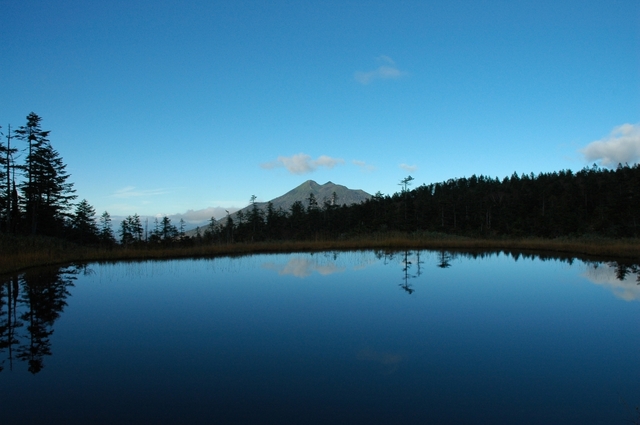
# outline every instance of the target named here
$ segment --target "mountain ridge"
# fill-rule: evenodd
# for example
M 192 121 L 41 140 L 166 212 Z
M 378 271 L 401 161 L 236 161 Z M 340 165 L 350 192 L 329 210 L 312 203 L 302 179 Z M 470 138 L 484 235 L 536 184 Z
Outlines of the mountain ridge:
M 255 202 L 256 206 L 261 210 L 266 211 L 268 203 L 271 202 L 275 210 L 281 209 L 287 212 L 295 201 L 301 201 L 305 208 L 308 207 L 308 199 L 312 193 L 317 201 L 319 207 L 322 207 L 324 202 L 331 202 L 334 192 L 336 196 L 335 201 L 336 205 L 340 206 L 344 204 L 349 205 L 362 202 L 373 196 L 360 189 L 350 189 L 345 186 L 334 183 L 330 181 L 321 185 L 313 180 L 307 180 L 298 186 L 282 195 L 265 202 Z M 253 206 L 249 205 L 230 215 L 232 219 L 236 220 L 237 214 L 240 210 L 245 215 Z M 222 218 L 218 222 L 224 222 L 226 218 Z
M 331 202 L 334 192 L 336 195 L 335 203 L 338 205 L 359 203 L 373 196 L 359 189 L 350 189 L 345 186 L 334 183 L 330 181 L 321 185 L 313 180 L 308 180 L 286 193 L 269 201 L 256 203 L 259 207 L 266 206 L 270 201 L 275 209 L 282 207 L 283 210 L 288 210 L 295 201 L 299 201 L 308 206 L 307 200 L 312 193 L 321 207 L 324 201 Z M 245 207 L 250 208 L 251 206 Z
M 310 194 L 314 195 L 319 207 L 323 206 L 324 202 L 333 202 L 339 206 L 356 204 L 365 201 L 373 196 L 360 189 L 350 189 L 345 186 L 334 183 L 330 181 L 322 185 L 313 180 L 308 180 L 282 195 L 265 202 L 255 202 L 256 206 L 263 211 L 266 211 L 269 202 L 271 202 L 275 210 L 281 209 L 287 212 L 295 201 L 300 201 L 306 209 L 307 207 Z M 229 215 L 231 219 L 237 222 L 237 215 L 241 210 L 244 215 L 252 208 L 251 204 Z M 196 233 L 195 229 L 186 232 L 187 236 L 192 236 Z M 216 221 L 221 225 L 226 222 L 226 218 L 222 218 Z

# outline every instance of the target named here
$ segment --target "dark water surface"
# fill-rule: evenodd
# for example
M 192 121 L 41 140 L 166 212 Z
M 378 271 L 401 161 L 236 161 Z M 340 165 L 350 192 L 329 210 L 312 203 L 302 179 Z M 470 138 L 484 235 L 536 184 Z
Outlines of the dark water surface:
M 636 265 L 522 258 L 501 254 L 480 257 L 442 252 L 411 251 L 391 254 L 368 252 L 270 255 L 220 259 L 108 264 L 43 269 L 0 280 L 0 423 L 378 423 L 621 424 L 636 420 L 635 408 L 640 402 L 640 290 Z

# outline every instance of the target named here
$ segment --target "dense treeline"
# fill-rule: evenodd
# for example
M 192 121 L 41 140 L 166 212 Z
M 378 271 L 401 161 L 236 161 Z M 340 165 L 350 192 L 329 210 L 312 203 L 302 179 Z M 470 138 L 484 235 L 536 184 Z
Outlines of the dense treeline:
M 235 241 L 278 239 L 338 238 L 355 234 L 392 231 L 412 232 L 423 231 L 447 233 L 470 236 L 524 236 L 547 237 L 595 235 L 609 237 L 637 237 L 640 229 L 640 165 L 620 165 L 614 170 L 592 166 L 575 173 L 569 170 L 552 173 L 513 175 L 502 180 L 483 176 L 474 176 L 425 185 L 409 190 L 410 177 L 401 180 L 402 190 L 389 197 L 378 193 L 369 200 L 357 205 L 339 207 L 335 203 L 325 202 L 321 206 L 311 197 L 306 206 L 301 203 L 294 204 L 289 211 L 251 208 L 241 222 L 230 227 L 226 225 L 217 230 L 218 240 L 229 240 L 232 233 Z
M 214 219 L 192 238 L 185 236 L 185 223 L 181 221 L 178 229 L 167 216 L 154 222 L 151 229 L 135 214 L 124 219 L 115 233 L 108 212 L 104 212 L 97 221 L 95 211 L 85 199 L 74 205 L 76 197 L 60 155 L 52 147 L 48 138 L 49 132 L 41 129 L 41 118 L 32 112 L 27 117 L 26 124 L 12 131 L 10 126 L 5 134 L 6 144 L 0 142 L 0 232 L 11 234 L 55 236 L 84 244 L 115 245 L 118 241 L 121 246 L 225 243 L 291 240 L 319 240 L 340 239 L 373 233 L 398 232 L 436 232 L 470 236 L 553 237 L 593 235 L 616 238 L 638 236 L 640 220 L 640 165 L 620 165 L 614 170 L 592 166 L 575 173 L 569 170 L 550 173 L 514 175 L 500 179 L 483 176 L 472 176 L 411 188 L 412 176 L 400 181 L 401 190 L 393 195 L 377 194 L 365 202 L 348 206 L 342 205 L 335 194 L 329 199 L 317 200 L 312 193 L 304 202 L 295 202 L 288 210 L 276 209 L 270 203 L 262 210 L 252 195 L 249 209 L 238 212 L 234 221 L 230 216 L 218 222 Z M 24 158 L 22 163 L 17 163 L 16 157 Z

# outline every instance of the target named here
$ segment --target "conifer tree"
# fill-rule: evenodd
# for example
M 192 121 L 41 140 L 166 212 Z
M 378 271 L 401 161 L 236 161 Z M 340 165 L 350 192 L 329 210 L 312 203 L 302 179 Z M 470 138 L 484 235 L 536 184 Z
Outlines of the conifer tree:
M 67 181 L 70 176 L 66 171 L 66 167 L 59 154 L 51 145 L 48 139 L 50 131 L 43 131 L 40 126 L 41 118 L 33 112 L 27 116 L 27 124 L 15 131 L 16 137 L 27 143 L 27 155 L 23 168 L 26 179 L 21 186 L 24 197 L 24 208 L 27 220 L 26 227 L 31 234 L 41 233 L 48 234 L 57 234 L 64 225 L 66 219 L 70 217 L 69 210 L 72 202 L 75 198 L 73 184 Z
M 13 228 L 12 221 L 14 215 L 14 210 L 13 201 L 11 180 L 13 156 L 18 150 L 11 147 L 11 141 L 12 137 L 11 128 L 9 124 L 6 135 L 7 143 L 5 146 L 1 137 L 5 135 L 0 131 L 0 223 L 4 222 L 4 226 L 0 226 L 0 231 L 4 230 L 8 233 L 11 233 Z
M 86 199 L 83 199 L 76 207 L 76 209 L 72 219 L 72 228 L 76 237 L 82 242 L 96 242 L 99 238 L 99 231 L 95 219 L 95 209 L 90 205 Z
M 143 240 L 144 230 L 142 226 L 140 217 L 136 212 L 133 216 L 129 216 L 129 224 L 132 235 L 135 241 L 140 242 Z
M 127 245 L 131 244 L 135 242 L 141 242 L 143 239 L 144 230 L 142 226 L 140 218 L 137 213 L 132 216 L 127 216 L 121 223 L 119 232 L 121 237 L 121 245 Z
M 183 218 L 180 219 L 179 236 L 180 240 L 183 240 L 185 237 L 185 226 L 186 224 Z
M 217 226 L 217 222 L 213 216 L 212 216 L 209 221 L 209 225 L 207 227 L 204 232 L 204 236 L 205 238 L 208 242 L 212 242 L 216 233 Z
M 167 243 L 172 241 L 178 234 L 177 228 L 172 224 L 170 219 L 166 216 L 164 216 L 161 222 L 161 233 L 163 241 Z
M 263 217 L 263 212 L 258 206 L 256 202 L 256 195 L 252 195 L 250 199 L 251 208 L 247 214 L 249 223 L 251 227 L 251 241 L 254 241 L 256 239 L 264 224 Z
M 110 245 L 115 243 L 115 239 L 111 223 L 111 218 L 109 213 L 106 211 L 100 216 L 100 228 L 99 233 L 101 242 Z
M 121 221 L 119 232 L 120 234 L 120 241 L 122 245 L 129 245 L 134 242 L 134 238 L 131 229 L 130 221 L 132 217 L 129 216 Z

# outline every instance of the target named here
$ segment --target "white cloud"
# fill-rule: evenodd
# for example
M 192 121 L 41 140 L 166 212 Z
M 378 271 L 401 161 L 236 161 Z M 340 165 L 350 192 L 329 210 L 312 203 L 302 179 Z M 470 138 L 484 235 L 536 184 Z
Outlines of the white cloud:
M 376 167 L 363 161 L 357 160 L 353 160 L 352 163 L 357 166 L 363 171 L 367 172 L 371 172 L 376 170 Z
M 122 199 L 135 197 L 150 196 L 160 195 L 170 193 L 165 189 L 136 190 L 135 186 L 128 186 L 118 190 L 111 196 L 116 198 L 120 198 Z
M 217 207 L 209 207 L 204 209 L 198 210 L 188 210 L 184 213 L 181 213 L 168 216 L 173 221 L 177 222 L 182 218 L 186 222 L 192 224 L 209 221 L 212 216 L 218 220 L 226 216 L 227 209 L 232 214 L 240 208 L 229 207 L 231 208 Z
M 395 62 L 389 57 L 385 55 L 382 55 L 375 59 L 384 63 L 374 70 L 364 72 L 362 71 L 358 71 L 353 74 L 356 81 L 364 85 L 370 84 L 372 82 L 379 79 L 381 80 L 390 79 L 398 79 L 408 74 L 404 71 L 400 71 L 395 65 Z
M 614 167 L 619 163 L 636 163 L 640 158 L 640 124 L 628 124 L 628 123 L 614 128 L 612 132 L 605 138 L 592 142 L 580 151 L 584 156 L 587 161 L 600 161 L 601 165 L 609 167 Z
M 332 168 L 336 165 L 343 163 L 344 163 L 344 160 L 336 158 L 332 158 L 328 156 L 324 155 L 322 155 L 314 162 L 318 166 L 323 166 L 328 168 Z
M 323 155 L 313 161 L 311 156 L 303 153 L 299 153 L 290 157 L 279 156 L 276 161 L 260 165 L 262 168 L 269 169 L 280 167 L 285 167 L 291 174 L 306 174 L 314 171 L 319 167 L 325 167 L 330 169 L 337 165 L 344 163 L 344 160 L 339 158 L 334 158 L 324 155 Z
M 418 168 L 418 166 L 414 165 L 410 165 L 402 163 L 402 164 L 399 165 L 400 168 L 408 172 L 415 172 Z

